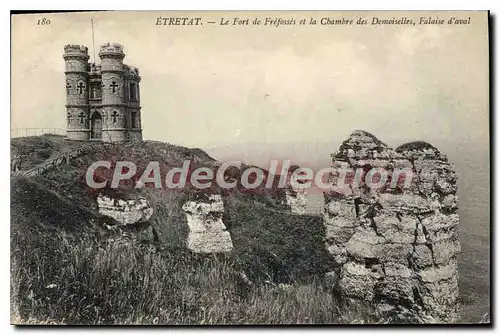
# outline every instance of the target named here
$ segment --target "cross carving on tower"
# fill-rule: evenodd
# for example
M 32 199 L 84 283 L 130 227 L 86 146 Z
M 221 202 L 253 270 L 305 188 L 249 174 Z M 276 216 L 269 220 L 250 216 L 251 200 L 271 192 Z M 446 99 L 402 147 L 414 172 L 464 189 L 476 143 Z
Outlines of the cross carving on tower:
M 113 123 L 116 123 L 116 120 L 119 115 L 116 111 L 113 111 L 112 115 L 111 115 L 113 119 Z
M 80 118 L 80 123 L 83 124 L 85 119 L 85 115 L 82 111 L 78 116 L 79 120 Z
M 81 82 L 80 82 L 77 87 L 79 90 L 79 94 L 82 94 L 85 87 L 85 85 Z
M 71 93 L 70 92 L 70 89 L 73 87 L 71 85 L 68 81 L 66 85 L 67 94 Z
M 112 88 L 112 93 L 116 93 L 116 89 L 118 86 L 116 82 L 114 80 L 111 85 L 110 83 L 110 87 Z

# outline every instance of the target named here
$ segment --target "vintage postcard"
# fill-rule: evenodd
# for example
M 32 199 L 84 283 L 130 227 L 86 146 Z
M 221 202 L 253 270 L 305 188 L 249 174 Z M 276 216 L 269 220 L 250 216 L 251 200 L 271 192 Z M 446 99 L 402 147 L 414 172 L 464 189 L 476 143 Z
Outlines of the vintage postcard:
M 490 323 L 490 196 L 489 15 L 488 11 L 107 11 L 11 14 L 11 323 L 17 325 L 217 325 Z

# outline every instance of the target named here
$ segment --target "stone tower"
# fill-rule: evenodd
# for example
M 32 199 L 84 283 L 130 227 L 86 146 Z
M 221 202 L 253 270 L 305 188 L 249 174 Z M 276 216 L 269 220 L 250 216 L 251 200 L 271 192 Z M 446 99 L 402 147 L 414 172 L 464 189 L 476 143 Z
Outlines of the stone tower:
M 80 45 L 66 45 L 64 49 L 64 53 L 66 81 L 66 93 L 67 101 L 66 105 L 67 113 L 67 137 L 76 140 L 87 140 L 89 137 L 88 126 L 89 103 L 88 94 L 88 63 L 89 57 L 88 52 L 88 48 Z
M 125 56 L 122 45 L 112 43 L 106 43 L 100 47 L 99 56 L 101 60 L 101 64 L 88 63 L 89 57 L 87 47 L 76 45 L 67 45 L 64 49 L 64 59 L 66 64 L 67 122 L 67 138 L 74 140 L 92 140 L 108 142 L 130 140 L 142 140 L 140 96 L 139 86 L 140 78 L 138 69 L 124 64 L 123 60 Z

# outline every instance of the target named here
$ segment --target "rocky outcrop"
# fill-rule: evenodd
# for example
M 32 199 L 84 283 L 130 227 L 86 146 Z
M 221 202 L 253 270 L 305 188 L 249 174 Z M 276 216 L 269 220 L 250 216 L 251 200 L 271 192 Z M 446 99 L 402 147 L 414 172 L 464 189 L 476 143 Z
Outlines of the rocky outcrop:
M 291 213 L 296 214 L 306 214 L 307 202 L 307 193 L 306 189 L 296 189 L 290 186 L 289 188 L 285 189 L 285 193 L 286 205 L 289 206 Z
M 307 202 L 307 188 L 296 187 L 305 181 L 297 180 L 296 183 L 292 182 L 291 179 L 292 173 L 300 167 L 295 165 L 290 168 L 287 177 L 287 182 L 285 188 L 285 196 L 286 204 L 290 209 L 291 213 L 296 214 L 306 214 Z
M 230 234 L 227 230 L 222 220 L 224 212 L 224 204 L 220 195 L 210 195 L 204 200 L 192 200 L 185 203 L 182 208 L 186 215 L 189 231 L 187 242 L 187 247 L 191 250 L 198 253 L 223 253 L 233 251 L 233 246 Z
M 153 209 L 145 198 L 141 198 L 129 200 L 115 199 L 100 194 L 97 199 L 100 214 L 110 217 L 125 225 L 129 225 L 141 222 L 147 222 L 153 214 Z
M 355 131 L 341 146 L 338 152 L 334 155 L 333 168 L 352 169 L 343 182 L 339 173 L 332 173 L 330 180 L 336 186 L 325 194 L 324 219 L 327 249 L 335 261 L 335 268 L 327 275 L 329 283 L 346 299 L 362 299 L 376 304 L 380 312 L 394 320 L 401 319 L 411 322 L 458 322 L 458 275 L 457 256 L 460 251 L 457 180 L 454 168 L 436 148 L 425 142 L 414 142 L 403 145 L 394 150 L 388 147 L 374 136 L 364 131 Z M 387 171 L 387 180 L 382 177 L 382 170 Z M 379 174 L 371 173 L 378 170 Z

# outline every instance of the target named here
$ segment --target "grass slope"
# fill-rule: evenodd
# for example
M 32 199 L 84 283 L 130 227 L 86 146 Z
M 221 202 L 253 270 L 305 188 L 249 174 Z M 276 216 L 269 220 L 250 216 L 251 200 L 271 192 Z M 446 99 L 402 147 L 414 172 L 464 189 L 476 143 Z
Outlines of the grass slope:
M 57 135 L 46 134 L 41 136 L 25 137 L 15 138 L 11 139 L 11 156 L 21 155 L 22 159 L 21 166 L 21 170 L 28 170 L 46 161 L 48 161 L 54 158 L 63 152 L 78 148 L 79 147 L 89 143 L 78 141 L 69 141 L 65 139 L 65 137 Z
M 11 214 L 11 318 L 13 323 L 80 324 L 249 324 L 326 323 L 366 322 L 375 321 L 367 306 L 341 306 L 321 281 L 329 260 L 324 248 L 324 230 L 318 217 L 278 213 L 265 196 L 235 192 L 224 196 L 226 211 L 224 220 L 233 239 L 235 250 L 231 255 L 195 255 L 185 248 L 187 225 L 181 207 L 184 202 L 194 196 L 191 190 L 181 192 L 148 188 L 134 189 L 124 185 L 118 190 L 100 190 L 122 196 L 139 193 L 150 201 L 156 211 L 150 221 L 161 237 L 159 242 L 153 243 L 105 233 L 88 223 L 96 216 L 95 191 L 88 188 L 81 177 L 89 164 L 97 159 L 130 160 L 141 166 L 154 159 L 166 166 L 180 166 L 183 159 L 192 159 L 198 166 L 211 166 L 217 163 L 203 152 L 156 142 L 143 142 L 127 146 L 112 147 L 106 152 L 90 153 L 43 175 L 29 179 L 15 175 L 11 180 L 12 195 Z M 244 272 L 253 283 L 244 280 Z

